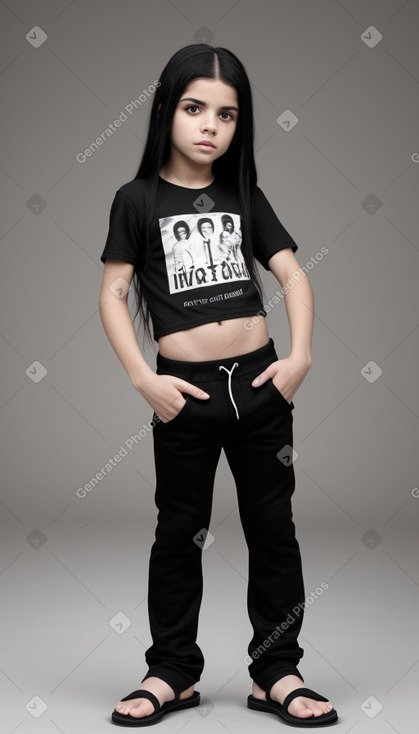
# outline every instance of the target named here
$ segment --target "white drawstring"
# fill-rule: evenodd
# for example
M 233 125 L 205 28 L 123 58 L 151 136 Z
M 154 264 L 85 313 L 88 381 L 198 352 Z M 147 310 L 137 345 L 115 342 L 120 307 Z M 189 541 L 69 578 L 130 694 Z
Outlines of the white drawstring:
M 231 401 L 235 409 L 237 419 L 239 419 L 239 415 L 237 407 L 235 402 L 233 398 L 231 384 L 231 379 L 234 368 L 239 366 L 237 362 L 235 362 L 232 367 L 230 372 L 224 365 L 219 366 L 219 370 L 223 369 L 227 372 L 229 376 L 228 383 L 228 388 Z

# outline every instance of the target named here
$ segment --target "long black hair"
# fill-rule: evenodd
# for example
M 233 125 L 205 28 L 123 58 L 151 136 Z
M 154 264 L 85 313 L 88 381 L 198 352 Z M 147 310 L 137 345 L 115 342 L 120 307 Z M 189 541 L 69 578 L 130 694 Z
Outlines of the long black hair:
M 189 45 L 177 51 L 168 62 L 159 78 L 160 83 L 156 90 L 150 114 L 147 139 L 139 168 L 135 179 L 149 179 L 148 199 L 142 235 L 143 255 L 141 268 L 135 270 L 133 280 L 137 307 L 133 318 L 139 313 L 144 323 L 144 331 L 152 342 L 149 309 L 141 287 L 141 271 L 147 264 L 150 252 L 150 230 L 156 198 L 160 170 L 169 157 L 171 144 L 170 133 L 174 114 L 180 98 L 188 84 L 197 78 L 219 79 L 225 83 L 233 86 L 237 91 L 239 112 L 234 137 L 227 151 L 213 162 L 212 173 L 223 182 L 234 186 L 239 194 L 242 225 L 242 252 L 251 278 L 262 301 L 263 298 L 262 285 L 253 256 L 253 240 L 254 234 L 251 214 L 257 178 L 254 156 L 254 121 L 251 89 L 247 74 L 241 61 L 229 50 L 201 43 Z

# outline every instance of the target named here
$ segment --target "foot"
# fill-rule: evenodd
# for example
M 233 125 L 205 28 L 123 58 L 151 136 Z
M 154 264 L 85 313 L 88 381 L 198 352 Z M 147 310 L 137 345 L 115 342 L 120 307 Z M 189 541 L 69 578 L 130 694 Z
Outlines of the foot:
M 288 707 L 288 713 L 295 716 L 303 719 L 328 713 L 333 707 L 329 701 L 325 702 L 317 701 L 303 696 L 299 696 L 292 700 Z M 282 705 L 285 698 L 289 693 L 300 687 L 306 687 L 306 685 L 298 676 L 292 675 L 286 675 L 275 683 L 269 691 L 271 698 Z M 256 698 L 266 701 L 266 693 L 253 681 L 253 686 L 252 695 Z
M 115 708 L 117 712 L 139 718 L 153 713 L 155 708 L 152 702 L 145 698 L 138 698 L 127 701 L 119 701 Z M 152 692 L 157 698 L 161 706 L 168 701 L 174 700 L 175 696 L 174 691 L 171 686 L 161 679 L 154 676 L 150 676 L 143 681 L 138 687 Z M 180 693 L 180 699 L 186 698 L 192 695 L 194 691 L 193 685 Z

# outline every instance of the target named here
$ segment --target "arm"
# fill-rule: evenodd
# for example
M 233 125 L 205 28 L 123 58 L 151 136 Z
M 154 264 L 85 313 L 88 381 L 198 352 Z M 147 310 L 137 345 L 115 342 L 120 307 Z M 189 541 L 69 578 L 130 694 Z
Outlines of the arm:
M 271 271 L 285 291 L 287 280 L 291 281 L 291 288 L 287 288 L 284 297 L 291 337 L 291 351 L 290 356 L 299 358 L 311 367 L 311 350 L 314 316 L 314 297 L 312 288 L 307 275 L 302 270 L 291 248 L 285 248 L 271 257 L 268 263 Z
M 128 289 L 133 276 L 134 266 L 128 263 L 108 258 L 105 264 L 99 302 L 99 311 L 101 320 L 107 336 L 115 352 L 125 369 L 134 387 L 144 398 L 162 420 L 166 422 L 174 418 L 186 402 L 182 392 L 188 393 L 200 399 L 209 398 L 208 394 L 185 380 L 169 375 L 158 375 L 147 363 L 139 348 L 128 307 Z M 126 294 L 121 298 L 114 294 L 110 288 L 117 278 L 124 278 Z
M 276 387 L 283 395 L 287 401 L 291 401 L 311 366 L 311 347 L 314 317 L 314 298 L 312 288 L 307 276 L 303 272 L 291 248 L 289 247 L 281 250 L 271 257 L 268 262 L 270 270 L 275 276 L 282 287 L 287 289 L 284 296 L 291 337 L 291 350 L 288 358 L 274 362 L 256 378 L 258 382 L 252 381 L 254 386 L 262 385 L 267 379 L 272 378 Z M 285 284 L 290 280 L 289 284 L 290 288 Z
M 133 276 L 134 266 L 128 263 L 116 260 L 107 259 L 105 264 L 99 302 L 99 310 L 101 321 L 107 336 L 115 352 L 125 369 L 134 387 L 139 390 L 141 386 L 154 372 L 147 363 L 139 348 L 128 307 L 128 288 Z M 123 298 L 119 298 L 109 289 L 113 282 L 121 276 L 126 282 L 127 293 Z

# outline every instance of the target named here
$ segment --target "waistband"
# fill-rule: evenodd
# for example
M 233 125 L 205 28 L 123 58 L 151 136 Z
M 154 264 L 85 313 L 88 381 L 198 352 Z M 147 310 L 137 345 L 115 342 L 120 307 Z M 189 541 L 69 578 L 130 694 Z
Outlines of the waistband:
M 253 351 L 226 358 L 222 358 L 206 361 L 188 361 L 176 360 L 165 357 L 158 352 L 156 356 L 157 371 L 172 374 L 188 381 L 199 380 L 216 380 L 220 379 L 220 366 L 230 371 L 233 367 L 234 363 L 239 363 L 236 372 L 236 376 L 243 376 L 265 365 L 267 366 L 271 361 L 278 359 L 273 340 L 270 336 L 267 344 Z

